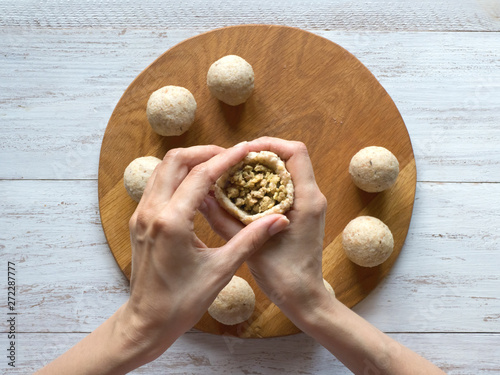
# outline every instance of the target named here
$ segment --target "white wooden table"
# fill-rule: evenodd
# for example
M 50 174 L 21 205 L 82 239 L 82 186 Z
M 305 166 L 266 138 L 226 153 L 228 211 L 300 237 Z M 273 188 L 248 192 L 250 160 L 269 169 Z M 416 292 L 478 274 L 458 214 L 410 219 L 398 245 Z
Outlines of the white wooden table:
M 188 1 L 4 0 L 0 4 L 0 320 L 0 373 L 24 374 L 37 369 L 73 345 L 100 324 L 128 298 L 128 282 L 118 268 L 108 248 L 100 223 L 97 196 L 97 172 L 101 139 L 114 106 L 132 79 L 161 53 L 186 38 L 214 28 L 236 24 L 259 23 L 291 25 L 309 30 L 336 42 L 357 56 L 376 76 L 395 101 L 408 127 L 417 161 L 418 179 L 413 219 L 403 251 L 388 277 L 354 310 L 386 332 L 452 374 L 500 373 L 500 0 L 418 1 L 279 0 Z M 139 374 L 312 374 L 349 373 L 334 357 L 304 334 L 274 339 L 246 340 L 210 335 L 192 330 L 183 336 L 159 359 L 135 372 Z M 8 261 L 15 263 L 16 303 L 15 369 L 8 366 L 9 328 L 7 274 Z

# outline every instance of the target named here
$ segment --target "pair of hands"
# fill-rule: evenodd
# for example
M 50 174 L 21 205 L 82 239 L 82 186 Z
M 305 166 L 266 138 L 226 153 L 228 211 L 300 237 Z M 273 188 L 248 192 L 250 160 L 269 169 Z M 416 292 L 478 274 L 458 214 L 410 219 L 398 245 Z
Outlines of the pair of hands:
M 131 296 L 124 309 L 132 321 L 130 335 L 139 343 L 154 348 L 151 360 L 163 353 L 180 335 L 196 324 L 220 291 L 229 281 L 241 264 L 246 261 L 259 287 L 291 318 L 301 310 L 311 309 L 329 294 L 323 286 L 321 266 L 326 200 L 318 189 L 306 147 L 301 143 L 266 137 L 225 149 L 215 146 L 198 146 L 187 149 L 175 149 L 168 152 L 163 161 L 155 170 L 148 183 L 143 196 L 130 221 L 132 252 Z M 271 215 L 244 226 L 222 209 L 209 193 L 210 188 L 222 173 L 240 161 L 251 151 L 269 150 L 277 154 L 284 160 L 293 180 L 295 191 L 294 205 L 287 215 Z M 193 222 L 197 209 L 203 214 L 213 229 L 229 242 L 219 248 L 209 248 L 195 235 Z
M 262 138 L 226 150 L 215 146 L 202 146 L 170 151 L 153 173 L 138 207 L 130 221 L 133 261 L 130 299 L 106 321 L 72 348 L 42 369 L 36 374 L 124 374 L 158 357 L 182 334 L 197 322 L 240 265 L 246 260 L 255 279 L 266 294 L 296 325 L 326 348 L 356 374 L 371 372 L 390 374 L 444 374 L 440 369 L 378 330 L 331 296 L 323 285 L 321 265 L 326 200 L 317 187 L 307 151 L 303 144 L 271 138 Z M 295 203 L 287 215 L 272 215 L 260 219 L 245 227 L 222 210 L 209 194 L 210 187 L 224 171 L 244 158 L 249 151 L 271 150 L 283 158 L 295 185 Z M 195 235 L 193 219 L 198 209 L 217 232 L 229 241 L 223 247 L 210 249 Z

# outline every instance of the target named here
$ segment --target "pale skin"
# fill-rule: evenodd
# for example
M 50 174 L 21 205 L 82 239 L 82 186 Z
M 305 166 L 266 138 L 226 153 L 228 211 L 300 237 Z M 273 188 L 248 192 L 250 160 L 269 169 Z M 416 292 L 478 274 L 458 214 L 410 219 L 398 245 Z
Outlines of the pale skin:
M 98 328 L 68 351 L 40 370 L 36 374 L 124 374 L 157 358 L 198 321 L 241 264 L 246 261 L 260 288 L 301 330 L 315 339 L 356 374 L 444 374 L 439 368 L 389 337 L 347 308 L 327 291 L 323 284 L 321 266 L 326 200 L 317 185 L 306 147 L 301 143 L 265 137 L 227 149 L 214 146 L 200 146 L 170 151 L 155 170 L 147 185 L 144 195 L 130 221 L 132 256 L 131 292 L 129 300 Z M 270 150 L 285 160 L 295 186 L 295 200 L 292 210 L 285 215 L 270 215 L 245 226 L 225 212 L 209 194 L 210 187 L 224 171 L 244 158 L 249 151 Z M 197 210 L 202 213 L 216 232 L 229 242 L 219 248 L 209 248 L 195 235 L 193 221 Z

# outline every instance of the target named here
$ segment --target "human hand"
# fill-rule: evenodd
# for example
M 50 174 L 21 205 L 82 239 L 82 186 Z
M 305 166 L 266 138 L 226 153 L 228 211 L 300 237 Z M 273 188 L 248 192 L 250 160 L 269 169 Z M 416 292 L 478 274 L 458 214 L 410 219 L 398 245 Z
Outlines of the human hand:
M 325 301 L 329 301 L 331 297 L 324 287 L 322 276 L 322 257 L 326 203 L 326 199 L 317 186 L 309 156 L 305 144 L 266 137 L 248 143 L 249 151 L 267 150 L 278 154 L 285 162 L 294 184 L 295 195 L 293 207 L 287 214 L 291 224 L 282 232 L 278 234 L 265 243 L 260 250 L 255 253 L 248 259 L 247 263 L 258 285 L 271 300 L 290 318 L 314 308 Z M 213 198 L 206 197 L 206 209 L 201 211 L 216 232 L 226 239 L 231 238 L 246 228 L 221 208 Z
M 244 158 L 250 150 L 248 145 L 244 143 L 226 150 L 216 146 L 199 146 L 169 151 L 162 162 L 157 167 L 149 180 L 141 200 L 129 223 L 131 236 L 132 254 L 131 294 L 123 312 L 128 316 L 132 316 L 132 334 L 136 341 L 153 349 L 150 360 L 161 354 L 183 333 L 194 325 L 208 308 L 222 288 L 227 284 L 239 266 L 274 234 L 284 229 L 289 221 L 282 215 L 274 215 L 258 220 L 240 231 L 225 245 L 219 248 L 209 248 L 195 235 L 193 221 L 198 207 L 203 211 L 204 200 L 213 184 L 224 171 Z

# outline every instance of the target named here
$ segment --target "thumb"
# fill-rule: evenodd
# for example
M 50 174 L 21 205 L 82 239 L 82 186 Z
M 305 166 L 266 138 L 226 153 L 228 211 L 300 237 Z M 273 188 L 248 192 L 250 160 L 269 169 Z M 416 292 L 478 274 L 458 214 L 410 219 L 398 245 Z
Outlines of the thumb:
M 235 270 L 249 257 L 256 251 L 262 247 L 267 240 L 287 227 L 290 222 L 286 216 L 278 214 L 275 214 L 263 217 L 249 224 L 241 230 L 229 241 L 219 249 L 218 253 L 224 260 L 226 264 L 232 264 Z

